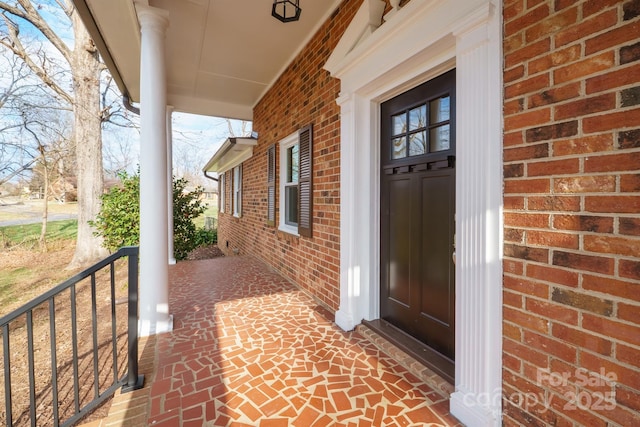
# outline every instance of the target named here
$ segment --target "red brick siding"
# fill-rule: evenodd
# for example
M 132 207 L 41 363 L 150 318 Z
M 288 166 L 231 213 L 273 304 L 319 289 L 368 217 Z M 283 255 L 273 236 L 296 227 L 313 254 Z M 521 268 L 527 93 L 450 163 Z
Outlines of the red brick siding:
M 340 256 L 339 237 L 340 111 L 336 103 L 341 83 L 322 68 L 361 4 L 362 0 L 346 0 L 320 29 L 255 107 L 253 129 L 260 135 L 253 157 L 243 164 L 243 195 L 242 218 L 233 218 L 230 214 L 230 198 L 231 174 L 227 173 L 227 213 L 220 216 L 219 246 L 230 256 L 235 248 L 242 254 L 251 254 L 265 261 L 335 311 L 339 306 L 339 270 Z M 266 225 L 267 205 L 267 147 L 309 124 L 313 124 L 313 235 L 311 239 L 288 235 Z M 279 182 L 279 152 L 277 148 L 276 201 L 280 199 Z M 278 202 L 276 204 L 276 225 L 279 220 Z
M 517 425 L 640 425 L 640 204 L 640 0 L 504 0 L 504 132 L 505 222 L 503 375 L 504 391 L 504 425 Z M 602 372 L 616 375 L 617 382 L 601 380 L 601 384 L 584 384 L 579 375 Z M 567 382 L 550 380 L 545 372 L 569 375 Z M 599 400 L 602 394 L 608 392 L 615 405 Z

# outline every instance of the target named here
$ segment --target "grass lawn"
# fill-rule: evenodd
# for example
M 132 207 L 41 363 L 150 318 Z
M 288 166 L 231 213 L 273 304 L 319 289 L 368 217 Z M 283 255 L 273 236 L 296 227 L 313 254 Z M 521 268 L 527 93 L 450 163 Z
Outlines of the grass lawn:
M 33 247 L 37 246 L 41 230 L 41 223 L 34 224 L 0 227 L 0 243 L 4 249 L 18 245 L 23 245 Z M 46 238 L 47 242 L 59 240 L 72 240 L 76 238 L 77 230 L 77 220 L 64 220 L 62 221 L 53 221 L 47 223 L 47 229 Z
M 208 205 L 207 208 L 204 213 L 194 220 L 194 224 L 195 224 L 197 228 L 203 228 L 204 226 L 205 221 L 205 217 L 211 217 L 215 218 L 215 221 L 217 224 L 218 210 L 217 206 L 212 205 Z
M 41 253 L 38 242 L 41 229 L 39 224 L 0 227 L 0 270 L 4 273 L 0 274 L 0 314 L 5 314 L 44 292 L 73 275 L 76 271 L 68 271 L 64 269 L 70 261 L 74 251 L 77 226 L 77 220 L 52 221 L 47 224 L 47 251 Z

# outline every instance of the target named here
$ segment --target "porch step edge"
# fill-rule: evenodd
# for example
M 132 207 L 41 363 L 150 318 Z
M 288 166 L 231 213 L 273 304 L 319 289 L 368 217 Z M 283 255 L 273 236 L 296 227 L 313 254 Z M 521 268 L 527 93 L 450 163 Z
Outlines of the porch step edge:
M 384 353 L 391 357 L 412 374 L 423 381 L 444 398 L 449 399 L 454 390 L 454 386 L 451 382 L 444 378 L 400 347 L 394 343 L 387 337 L 381 335 L 375 331 L 375 327 L 372 328 L 371 322 L 363 322 L 356 326 L 355 331 L 373 344 Z

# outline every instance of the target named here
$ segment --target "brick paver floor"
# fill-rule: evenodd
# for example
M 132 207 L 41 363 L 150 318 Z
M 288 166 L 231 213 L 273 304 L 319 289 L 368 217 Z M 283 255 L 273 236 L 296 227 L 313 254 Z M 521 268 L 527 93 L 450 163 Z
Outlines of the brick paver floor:
M 108 418 L 91 424 L 96 426 L 121 425 L 139 426 L 144 424 L 161 427 L 172 426 L 196 427 L 207 426 L 454 426 L 461 425 L 448 412 L 448 400 L 356 332 L 343 332 L 330 320 L 330 316 L 307 295 L 256 258 L 240 256 L 178 263 L 170 269 L 170 309 L 174 317 L 174 332 L 158 335 L 155 341 L 155 374 L 147 374 L 147 386 L 130 397 L 117 395 Z

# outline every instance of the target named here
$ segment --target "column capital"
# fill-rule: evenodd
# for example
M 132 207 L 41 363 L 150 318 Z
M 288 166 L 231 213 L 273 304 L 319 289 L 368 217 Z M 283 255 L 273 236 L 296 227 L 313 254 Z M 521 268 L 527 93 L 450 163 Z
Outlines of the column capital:
M 139 5 L 136 5 L 136 10 L 141 29 L 142 32 L 147 29 L 159 31 L 164 33 L 169 24 L 169 11 L 155 7 Z
M 351 92 L 345 92 L 341 91 L 339 95 L 336 99 L 336 103 L 340 106 L 343 114 L 347 108 L 350 110 L 352 109 L 348 108 L 353 104 L 353 93 Z
M 490 1 L 488 1 L 458 21 L 451 30 L 453 35 L 459 38 L 470 32 L 471 32 L 481 25 L 486 25 L 495 13 L 497 7 Z

